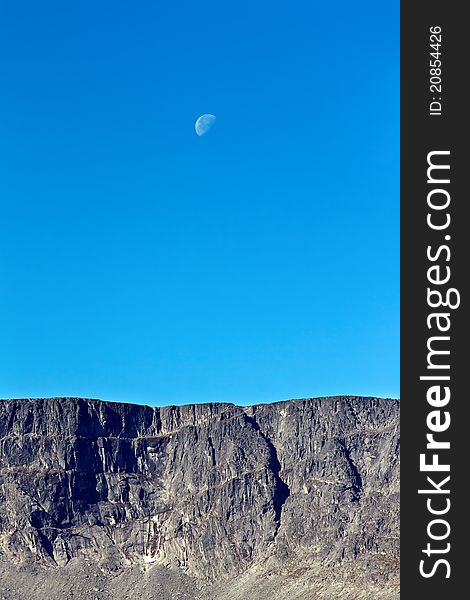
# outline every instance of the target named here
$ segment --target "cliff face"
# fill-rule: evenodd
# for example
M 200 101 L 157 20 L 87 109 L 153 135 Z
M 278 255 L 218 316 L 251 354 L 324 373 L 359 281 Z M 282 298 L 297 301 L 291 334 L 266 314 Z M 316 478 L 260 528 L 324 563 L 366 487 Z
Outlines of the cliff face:
M 6 564 L 34 563 L 62 567 L 74 560 L 91 560 L 108 573 L 145 564 L 181 572 L 202 582 L 218 582 L 257 570 L 257 577 L 284 569 L 301 577 L 320 567 L 342 578 L 341 564 L 356 565 L 354 576 L 385 582 L 396 573 L 399 529 L 398 516 L 398 446 L 399 402 L 374 398 L 340 397 L 299 400 L 244 408 L 225 403 L 160 408 L 69 398 L 0 401 L 0 559 Z

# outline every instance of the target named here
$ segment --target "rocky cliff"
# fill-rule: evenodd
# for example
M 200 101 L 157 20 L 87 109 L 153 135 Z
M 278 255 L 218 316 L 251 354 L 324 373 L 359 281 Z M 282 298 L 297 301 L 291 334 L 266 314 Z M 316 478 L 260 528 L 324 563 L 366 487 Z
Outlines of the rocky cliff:
M 28 586 L 30 598 L 44 598 L 55 585 L 61 598 L 131 598 L 138 592 L 142 598 L 352 598 L 397 598 L 399 455 L 399 404 L 396 400 L 358 397 L 331 397 L 240 407 L 227 403 L 158 408 L 75 398 L 0 400 L 0 586 L 5 598 L 25 598 L 18 586 Z M 89 573 L 96 573 L 95 586 L 85 585 Z

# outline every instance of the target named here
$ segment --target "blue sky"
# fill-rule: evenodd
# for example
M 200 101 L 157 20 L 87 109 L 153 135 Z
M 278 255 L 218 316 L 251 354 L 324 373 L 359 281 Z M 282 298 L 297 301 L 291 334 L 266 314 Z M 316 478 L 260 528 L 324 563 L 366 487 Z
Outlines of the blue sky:
M 0 6 L 0 201 L 2 217 L 0 242 L 1 314 L 0 397 L 71 395 L 156 404 L 215 401 L 249 403 L 319 395 L 350 394 L 399 396 L 399 2 L 200 2 L 37 2 L 20 0 Z M 215 126 L 203 138 L 195 135 L 193 122 L 203 112 L 217 115 Z

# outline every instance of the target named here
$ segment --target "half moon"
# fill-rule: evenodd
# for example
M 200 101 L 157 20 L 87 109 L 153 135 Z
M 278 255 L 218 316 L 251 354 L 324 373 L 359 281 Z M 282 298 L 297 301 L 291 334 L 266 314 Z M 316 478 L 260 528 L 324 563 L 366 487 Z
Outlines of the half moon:
M 197 136 L 201 136 L 208 132 L 211 128 L 216 120 L 216 116 L 211 114 L 204 114 L 198 118 L 195 123 L 195 129 Z

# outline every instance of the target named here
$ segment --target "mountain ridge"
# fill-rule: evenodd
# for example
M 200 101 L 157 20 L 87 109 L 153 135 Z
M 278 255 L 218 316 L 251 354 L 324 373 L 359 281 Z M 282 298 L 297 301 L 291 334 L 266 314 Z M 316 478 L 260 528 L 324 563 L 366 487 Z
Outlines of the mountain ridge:
M 150 570 L 146 577 L 184 577 L 203 587 L 207 599 L 222 581 L 245 582 L 237 597 L 249 597 L 257 580 L 274 580 L 281 570 L 302 572 L 277 596 L 270 592 L 269 598 L 302 598 L 291 591 L 303 581 L 309 594 L 324 579 L 315 597 L 322 598 L 323 588 L 344 582 L 345 594 L 381 583 L 390 598 L 396 598 L 398 547 L 399 399 L 352 396 L 328 396 L 242 406 L 230 403 L 209 403 L 158 407 L 81 398 L 6 399 L 0 401 L 0 560 L 5 576 L 34 563 L 38 578 L 52 567 L 63 579 L 62 597 L 67 597 L 67 576 L 78 562 L 94 564 L 103 574 L 103 589 L 108 589 L 117 574 L 137 569 Z M 216 598 L 230 598 L 227 590 L 218 591 Z

